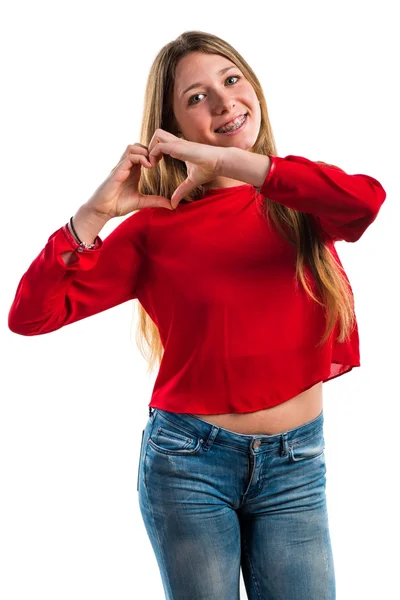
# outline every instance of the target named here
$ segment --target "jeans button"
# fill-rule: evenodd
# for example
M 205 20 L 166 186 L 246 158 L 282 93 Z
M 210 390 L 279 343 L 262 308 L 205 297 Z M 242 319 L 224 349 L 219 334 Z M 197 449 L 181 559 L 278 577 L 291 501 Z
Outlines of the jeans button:
M 259 439 L 258 439 L 254 441 L 253 442 L 252 446 L 254 450 L 259 448 L 261 444 L 261 440 Z

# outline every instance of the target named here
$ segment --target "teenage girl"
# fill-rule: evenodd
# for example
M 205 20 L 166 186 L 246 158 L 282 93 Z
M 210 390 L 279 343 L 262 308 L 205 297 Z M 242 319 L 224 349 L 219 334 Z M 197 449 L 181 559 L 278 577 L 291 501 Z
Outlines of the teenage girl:
M 212 34 L 188 31 L 162 48 L 152 64 L 147 83 L 140 143 L 130 144 L 111 173 L 65 225 L 55 231 L 20 281 L 9 315 L 9 329 L 22 335 L 42 335 L 135 298 L 140 302 L 139 332 L 150 348 L 150 369 L 158 361 L 159 371 L 149 405 L 149 415 L 143 431 L 138 470 L 138 490 L 141 513 L 158 563 L 167 600 L 238 600 L 241 568 L 249 600 L 335 600 L 335 578 L 325 493 L 326 481 L 323 424 L 322 384 L 360 365 L 359 342 L 352 290 L 335 248 L 335 241 L 356 242 L 375 219 L 386 195 L 381 183 L 369 175 L 347 173 L 339 167 L 293 155 L 278 157 L 261 85 L 252 69 L 232 46 Z M 108 220 L 132 213 L 103 240 L 98 235 Z

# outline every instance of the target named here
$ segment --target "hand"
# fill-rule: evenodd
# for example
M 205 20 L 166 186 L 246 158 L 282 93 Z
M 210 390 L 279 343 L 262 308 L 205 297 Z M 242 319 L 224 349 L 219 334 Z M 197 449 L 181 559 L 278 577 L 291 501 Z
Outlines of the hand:
M 138 143 L 128 145 L 119 162 L 107 178 L 97 189 L 85 205 L 96 214 L 110 218 L 117 216 L 123 216 L 134 211 L 150 207 L 163 207 L 173 211 L 170 201 L 166 197 L 155 195 L 146 195 L 139 193 L 138 188 L 142 167 L 150 169 L 153 165 L 149 161 L 147 147 Z
M 188 141 L 180 138 L 162 129 L 157 129 L 154 134 L 148 147 L 149 155 L 149 160 L 152 166 L 157 164 L 164 154 L 168 154 L 172 157 L 185 162 L 187 170 L 187 177 L 185 181 L 180 184 L 171 197 L 171 204 L 172 208 L 176 208 L 180 201 L 198 186 L 211 181 L 217 176 L 221 174 L 221 169 L 222 161 L 226 148 Z

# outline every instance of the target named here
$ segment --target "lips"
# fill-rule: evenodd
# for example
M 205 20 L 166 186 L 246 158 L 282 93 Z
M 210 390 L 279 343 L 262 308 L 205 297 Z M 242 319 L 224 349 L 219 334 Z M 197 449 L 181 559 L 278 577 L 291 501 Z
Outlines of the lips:
M 246 113 L 239 113 L 239 114 L 235 116 L 227 122 L 224 123 L 218 126 L 214 131 L 216 132 L 217 130 L 227 126 L 228 125 L 235 121 L 236 119 L 244 116 L 248 114 Z

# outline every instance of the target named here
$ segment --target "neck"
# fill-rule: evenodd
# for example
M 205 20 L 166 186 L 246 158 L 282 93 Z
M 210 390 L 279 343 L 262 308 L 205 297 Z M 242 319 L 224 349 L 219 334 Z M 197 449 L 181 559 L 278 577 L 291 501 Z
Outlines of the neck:
M 219 188 L 225 188 L 243 185 L 247 183 L 242 181 L 222 176 L 218 176 L 213 180 L 203 185 L 204 189 Z

